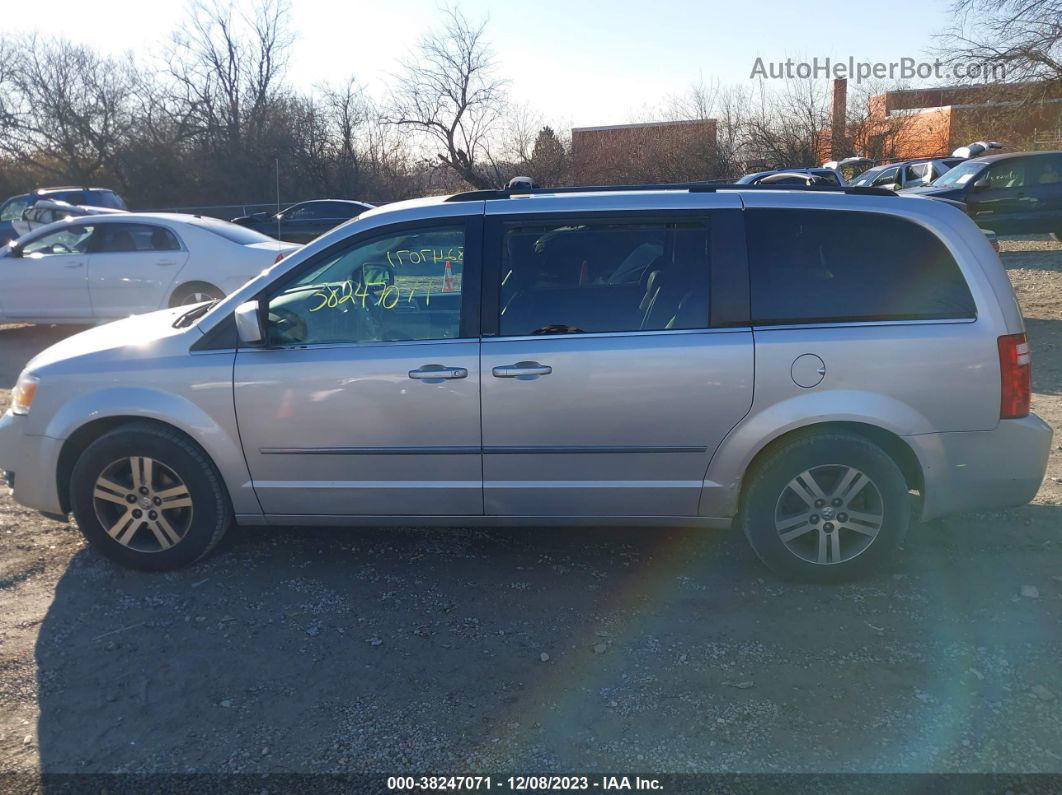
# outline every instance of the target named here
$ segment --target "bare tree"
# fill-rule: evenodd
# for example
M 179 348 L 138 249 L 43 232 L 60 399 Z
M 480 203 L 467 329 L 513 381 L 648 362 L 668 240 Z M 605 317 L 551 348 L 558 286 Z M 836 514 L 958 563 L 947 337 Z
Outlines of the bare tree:
M 115 154 L 130 125 L 128 103 L 133 83 L 130 70 L 123 62 L 103 58 L 89 48 L 58 39 L 46 39 L 31 35 L 5 44 L 4 52 L 18 52 L 17 58 L 0 55 L 0 75 L 4 98 L 0 107 L 0 150 L 25 162 L 52 176 L 63 176 L 77 182 L 86 182 L 113 168 Z
M 721 88 L 717 79 L 706 84 L 702 74 L 696 82 L 690 84 L 682 94 L 668 96 L 664 112 L 666 119 L 675 121 L 712 118 L 716 110 L 717 102 L 721 92 Z
M 183 119 L 195 144 L 210 155 L 216 166 L 212 181 L 218 189 L 230 191 L 239 183 L 264 194 L 271 183 L 273 158 L 291 153 L 290 137 L 278 131 L 278 117 L 292 110 L 283 82 L 292 37 L 287 29 L 289 10 L 287 0 L 260 0 L 249 9 L 219 0 L 192 0 L 186 22 L 174 36 L 166 67 L 171 94 L 168 104 L 174 117 Z
M 256 5 L 253 14 L 241 12 L 219 0 L 193 0 L 187 22 L 174 36 L 174 46 L 170 60 L 170 71 L 188 104 L 198 111 L 201 123 L 208 129 L 221 128 L 233 142 L 238 142 L 247 128 L 261 124 L 267 107 L 277 88 L 287 64 L 287 54 L 293 40 L 286 28 L 289 9 L 286 0 L 264 0 Z
M 828 135 L 830 119 L 830 106 L 828 84 L 823 81 L 797 79 L 787 80 L 778 91 L 768 91 L 763 82 L 758 85 L 747 126 L 747 146 L 754 165 L 769 168 L 802 167 L 817 165 L 823 153 L 824 135 Z
M 956 20 L 953 26 L 938 37 L 940 52 L 949 63 L 980 64 L 987 68 L 972 76 L 975 82 L 1006 81 L 1033 81 L 1041 83 L 1029 96 L 1030 101 L 1043 98 L 1045 92 L 1057 92 L 1062 86 L 1062 0 L 955 0 L 951 9 Z
M 703 175 L 713 179 L 724 179 L 735 178 L 744 172 L 744 161 L 750 112 L 748 91 L 739 86 L 721 86 L 717 80 L 706 84 L 702 76 L 682 94 L 668 98 L 664 111 L 665 118 L 672 120 L 714 120 L 716 135 L 713 148 L 702 147 L 690 155 L 701 159 Z
M 392 101 L 392 121 L 399 126 L 420 134 L 438 161 L 474 188 L 496 187 L 498 175 L 495 158 L 491 156 L 492 137 L 507 105 L 506 83 L 494 75 L 494 65 L 485 34 L 486 22 L 475 24 L 469 22 L 456 7 L 445 11 L 445 22 L 441 30 L 427 34 L 420 42 L 416 51 L 404 63 Z

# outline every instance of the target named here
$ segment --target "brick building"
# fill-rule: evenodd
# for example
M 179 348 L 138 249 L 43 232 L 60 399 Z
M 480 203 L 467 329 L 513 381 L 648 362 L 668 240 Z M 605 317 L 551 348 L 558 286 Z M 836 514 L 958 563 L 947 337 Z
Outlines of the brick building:
M 672 182 L 707 179 L 715 177 L 716 123 L 714 119 L 573 128 L 571 145 L 573 177 L 577 184 L 614 184 L 648 182 Z
M 892 135 L 890 146 L 896 158 L 948 155 L 956 148 L 977 140 L 999 140 L 1009 150 L 1061 148 L 1062 144 L 1062 88 L 1045 84 L 1015 83 L 972 86 L 958 86 L 891 91 L 871 98 L 868 113 L 871 127 L 868 150 L 874 149 L 873 126 L 876 121 L 881 129 L 880 135 Z

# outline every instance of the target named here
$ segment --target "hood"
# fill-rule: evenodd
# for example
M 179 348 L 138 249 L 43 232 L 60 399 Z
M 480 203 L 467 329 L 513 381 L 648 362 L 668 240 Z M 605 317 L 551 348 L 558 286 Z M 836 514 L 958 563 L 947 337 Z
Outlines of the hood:
M 961 187 L 957 188 L 951 187 L 935 187 L 931 185 L 902 189 L 900 193 L 912 195 L 918 195 L 929 196 L 939 198 L 960 199 L 963 192 Z
M 174 328 L 172 324 L 177 317 L 187 311 L 189 307 L 183 306 L 134 316 L 98 326 L 76 334 L 62 340 L 41 352 L 28 363 L 25 369 L 35 371 L 54 363 L 104 351 L 126 348 L 139 351 L 149 348 L 162 339 L 188 333 L 194 325 L 184 328 Z M 202 333 L 197 330 L 193 332 L 197 337 Z

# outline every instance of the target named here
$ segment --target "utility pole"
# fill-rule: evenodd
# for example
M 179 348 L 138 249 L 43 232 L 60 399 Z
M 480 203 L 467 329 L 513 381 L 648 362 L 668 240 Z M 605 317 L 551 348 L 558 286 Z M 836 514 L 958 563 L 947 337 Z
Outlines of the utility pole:
M 279 184 L 280 180 L 279 167 L 279 156 L 275 156 L 275 178 L 276 200 L 276 212 L 275 216 L 277 223 L 277 239 L 280 240 L 280 231 L 281 221 L 279 216 L 280 214 L 280 195 Z

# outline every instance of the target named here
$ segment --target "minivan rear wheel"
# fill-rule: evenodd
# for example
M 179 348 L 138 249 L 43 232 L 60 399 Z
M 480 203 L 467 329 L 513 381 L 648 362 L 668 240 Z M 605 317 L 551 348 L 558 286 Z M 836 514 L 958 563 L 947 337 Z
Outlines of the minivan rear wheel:
M 78 525 L 91 546 L 121 564 L 141 569 L 164 570 L 182 567 L 204 556 L 219 542 L 232 520 L 230 503 L 220 476 L 212 462 L 195 444 L 177 432 L 147 423 L 135 423 L 112 430 L 89 445 L 77 460 L 71 475 L 71 505 Z
M 743 528 L 752 548 L 766 565 L 782 576 L 817 582 L 834 582 L 852 579 L 880 569 L 902 541 L 909 525 L 911 503 L 905 478 L 896 463 L 881 448 L 855 433 L 831 432 L 800 436 L 769 452 L 755 467 L 744 495 L 741 515 Z

